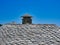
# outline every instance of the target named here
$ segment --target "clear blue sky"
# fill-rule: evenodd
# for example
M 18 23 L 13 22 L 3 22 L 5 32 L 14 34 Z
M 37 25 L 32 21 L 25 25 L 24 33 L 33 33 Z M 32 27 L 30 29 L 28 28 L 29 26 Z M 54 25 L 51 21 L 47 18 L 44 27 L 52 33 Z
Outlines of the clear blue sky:
M 60 26 L 60 0 L 0 0 L 0 23 L 4 24 L 7 23 L 14 21 L 18 23 L 21 23 L 21 18 L 19 17 L 26 13 L 31 14 L 29 15 L 33 16 L 33 23 L 36 24 L 55 24 Z

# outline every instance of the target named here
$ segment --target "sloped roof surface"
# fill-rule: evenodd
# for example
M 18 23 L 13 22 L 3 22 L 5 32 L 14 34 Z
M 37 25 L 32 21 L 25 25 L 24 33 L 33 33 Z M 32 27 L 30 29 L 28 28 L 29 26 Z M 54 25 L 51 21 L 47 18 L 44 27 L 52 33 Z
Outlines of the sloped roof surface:
M 55 25 L 2 25 L 4 26 L 0 27 L 0 45 L 60 45 L 60 29 Z

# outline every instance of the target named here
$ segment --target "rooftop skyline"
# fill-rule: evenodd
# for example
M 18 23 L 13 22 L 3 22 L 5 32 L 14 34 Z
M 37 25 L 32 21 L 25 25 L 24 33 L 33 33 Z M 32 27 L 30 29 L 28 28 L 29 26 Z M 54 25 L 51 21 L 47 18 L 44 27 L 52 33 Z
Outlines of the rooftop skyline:
M 17 23 L 21 23 L 22 22 L 21 17 L 22 16 L 27 13 L 32 16 L 34 17 L 32 18 L 33 22 L 32 20 L 33 24 L 55 24 L 59 26 L 60 26 L 60 0 L 0 0 L 0 23 L 2 24 L 9 23 L 13 21 L 15 21 Z

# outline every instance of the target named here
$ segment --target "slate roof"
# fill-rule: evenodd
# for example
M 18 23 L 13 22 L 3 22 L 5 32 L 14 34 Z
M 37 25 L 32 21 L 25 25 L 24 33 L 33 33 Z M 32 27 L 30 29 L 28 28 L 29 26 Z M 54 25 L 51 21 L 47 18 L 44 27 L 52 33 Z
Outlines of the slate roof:
M 6 24 L 8 25 L 4 25 L 0 27 L 0 45 L 60 45 L 60 28 L 58 26 L 54 25 L 46 25 L 42 24 L 38 25 L 40 24 L 36 25 L 38 24 L 34 25 L 30 24 L 22 25 L 24 24 L 20 25 L 10 25 Z

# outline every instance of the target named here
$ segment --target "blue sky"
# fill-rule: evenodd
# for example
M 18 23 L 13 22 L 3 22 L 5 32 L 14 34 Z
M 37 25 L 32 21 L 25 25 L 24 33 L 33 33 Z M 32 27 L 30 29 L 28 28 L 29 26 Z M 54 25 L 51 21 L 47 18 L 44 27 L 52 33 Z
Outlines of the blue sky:
M 19 17 L 27 13 L 31 15 L 32 17 L 33 15 L 33 23 L 36 24 L 55 24 L 60 26 L 60 0 L 0 0 L 0 23 L 3 24 L 8 23 L 14 21 L 17 23 L 21 23 L 21 17 Z

